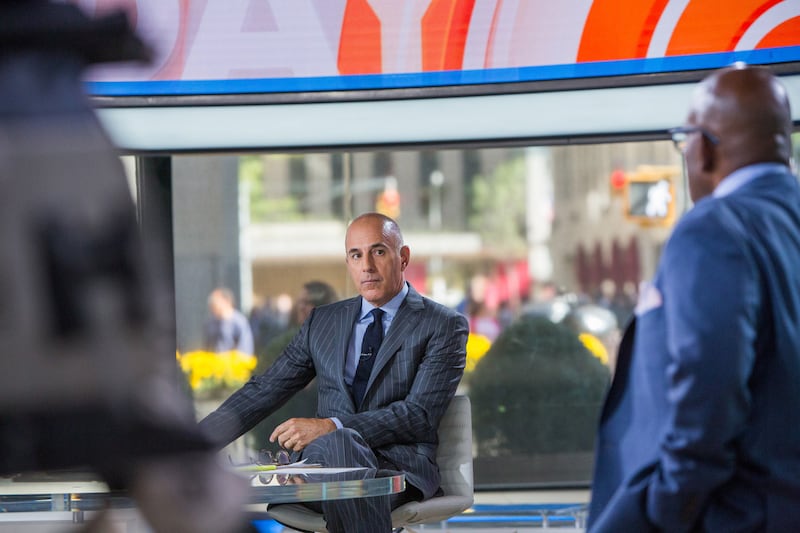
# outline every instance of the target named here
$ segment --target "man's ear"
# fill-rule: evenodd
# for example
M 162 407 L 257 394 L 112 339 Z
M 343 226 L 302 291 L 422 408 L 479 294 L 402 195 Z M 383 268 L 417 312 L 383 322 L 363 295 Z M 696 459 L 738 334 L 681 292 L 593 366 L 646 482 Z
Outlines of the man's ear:
M 410 250 L 408 246 L 403 246 L 400 251 L 401 259 L 401 271 L 405 270 L 408 264 L 410 257 Z
M 715 170 L 718 161 L 717 146 L 713 143 L 704 135 L 700 135 L 701 145 L 700 155 L 702 159 L 701 164 L 702 162 L 701 169 L 705 172 L 712 172 Z

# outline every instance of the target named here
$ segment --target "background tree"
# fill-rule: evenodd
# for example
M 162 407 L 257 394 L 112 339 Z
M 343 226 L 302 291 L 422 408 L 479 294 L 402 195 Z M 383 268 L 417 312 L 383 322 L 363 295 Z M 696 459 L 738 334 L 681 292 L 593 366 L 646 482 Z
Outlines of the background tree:
M 521 153 L 519 156 L 504 162 L 497 166 L 490 176 L 477 175 L 472 178 L 472 203 L 469 227 L 480 233 L 484 242 L 488 248 L 499 245 L 503 252 L 512 252 L 524 254 L 527 250 L 526 229 L 526 196 L 525 192 L 526 172 L 525 159 Z

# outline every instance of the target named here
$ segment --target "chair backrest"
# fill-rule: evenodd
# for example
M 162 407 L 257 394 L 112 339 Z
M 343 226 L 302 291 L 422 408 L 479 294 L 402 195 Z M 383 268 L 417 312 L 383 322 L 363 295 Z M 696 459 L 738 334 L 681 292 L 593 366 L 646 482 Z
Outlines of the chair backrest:
M 453 495 L 473 497 L 473 460 L 472 437 L 471 404 L 467 396 L 457 395 L 452 400 L 440 423 L 438 432 L 439 438 L 439 444 L 437 452 L 437 461 L 441 474 L 441 486 L 445 495 Z

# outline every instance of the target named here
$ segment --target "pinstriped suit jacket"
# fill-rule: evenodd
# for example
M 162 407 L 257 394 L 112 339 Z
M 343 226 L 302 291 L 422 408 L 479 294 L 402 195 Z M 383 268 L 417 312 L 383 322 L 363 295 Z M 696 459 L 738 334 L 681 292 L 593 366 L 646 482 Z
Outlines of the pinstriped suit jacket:
M 464 370 L 468 329 L 466 318 L 454 311 L 423 297 L 409 285 L 409 291 L 382 343 L 361 405 L 355 405 L 348 386 L 344 383 L 344 367 L 348 344 L 361 308 L 361 296 L 316 308 L 286 349 L 268 370 L 252 379 L 201 422 L 201 427 L 223 442 L 231 441 L 244 433 L 278 408 L 316 376 L 319 393 L 317 415 L 322 418 L 336 417 L 347 427 L 357 430 L 378 456 L 382 456 L 406 473 L 407 481 L 421 490 L 426 499 L 438 491 L 440 476 L 435 460 L 438 424 L 455 392 Z

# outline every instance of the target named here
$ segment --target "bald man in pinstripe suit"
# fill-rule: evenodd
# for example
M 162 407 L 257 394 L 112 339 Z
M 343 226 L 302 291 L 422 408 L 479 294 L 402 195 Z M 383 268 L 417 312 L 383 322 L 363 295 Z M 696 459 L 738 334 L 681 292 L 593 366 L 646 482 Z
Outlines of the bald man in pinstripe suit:
M 465 317 L 420 295 L 403 278 L 411 254 L 395 221 L 376 212 L 358 216 L 348 227 L 345 243 L 347 268 L 361 296 L 316 308 L 286 349 L 268 370 L 252 379 L 201 422 L 201 427 L 223 445 L 242 435 L 317 376 L 319 394 L 316 418 L 292 418 L 277 426 L 269 439 L 294 452 L 294 457 L 333 466 L 366 466 L 370 475 L 406 474 L 407 492 L 396 496 L 334 501 L 308 505 L 324 513 L 329 531 L 375 533 L 391 531 L 391 510 L 410 500 L 431 498 L 439 489 L 440 475 L 435 461 L 438 425 L 453 396 L 464 371 L 468 327 Z M 365 333 L 373 319 L 372 308 L 381 308 L 383 337 L 361 400 L 355 401 L 352 390 Z

